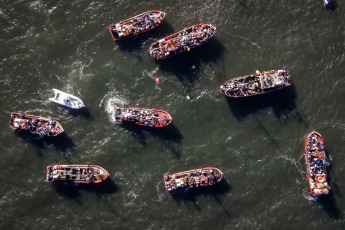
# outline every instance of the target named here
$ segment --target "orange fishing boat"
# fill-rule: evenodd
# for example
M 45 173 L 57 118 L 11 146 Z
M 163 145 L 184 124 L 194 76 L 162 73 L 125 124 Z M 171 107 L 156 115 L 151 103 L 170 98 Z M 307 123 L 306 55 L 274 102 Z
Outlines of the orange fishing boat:
M 212 167 L 206 167 L 208 168 L 197 169 L 171 174 L 164 176 L 165 187 L 167 191 L 170 191 L 185 188 L 192 188 L 202 186 L 210 186 L 215 184 L 221 181 L 223 174 L 219 169 Z
M 46 181 L 53 182 L 51 181 L 56 181 L 72 183 L 99 183 L 105 180 L 109 177 L 109 173 L 106 170 L 99 166 L 93 165 L 48 165 L 46 172 Z
M 289 71 L 285 70 L 272 70 L 270 71 L 265 71 L 261 73 L 258 70 L 255 75 L 249 75 L 232 79 L 226 82 L 220 86 L 220 92 L 224 95 L 233 98 L 245 97 L 257 95 L 264 94 L 276 91 L 292 85 Z
M 317 196 L 329 193 L 330 187 L 327 180 L 327 168 L 329 165 L 326 156 L 323 137 L 318 132 L 314 131 L 310 133 L 306 139 L 305 152 L 305 158 L 308 177 L 309 186 L 310 190 L 312 196 Z
M 115 118 L 116 122 L 120 123 L 124 123 L 153 127 L 164 127 L 170 124 L 172 120 L 172 118 L 166 111 L 154 109 L 136 108 L 116 108 L 115 113 Z
M 31 133 L 43 136 L 56 136 L 63 132 L 64 131 L 62 127 L 57 121 L 47 118 L 39 116 L 31 115 L 22 113 L 12 112 L 9 127 L 15 130 L 19 129 L 20 130 L 29 130 Z
M 162 39 L 158 40 L 151 45 L 149 50 L 151 57 L 157 60 L 165 59 L 190 50 L 199 46 L 209 41 L 213 36 L 217 28 L 209 24 L 198 24 L 185 29 L 174 34 L 168 36 Z
M 152 29 L 158 26 L 163 20 L 166 14 L 163 12 L 155 10 L 151 10 L 140 14 L 126 20 L 120 22 L 109 27 L 110 32 L 114 41 L 117 41 L 126 38 L 134 36 Z

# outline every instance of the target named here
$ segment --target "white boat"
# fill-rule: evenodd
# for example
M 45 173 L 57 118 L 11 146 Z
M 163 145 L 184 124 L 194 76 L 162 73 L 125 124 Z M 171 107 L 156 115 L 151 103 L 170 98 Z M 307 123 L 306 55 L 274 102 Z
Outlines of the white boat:
M 52 89 L 54 94 L 52 98 L 49 98 L 50 101 L 54 102 L 72 109 L 79 109 L 85 107 L 85 106 L 82 101 L 82 100 L 77 97 L 59 90 L 57 89 Z

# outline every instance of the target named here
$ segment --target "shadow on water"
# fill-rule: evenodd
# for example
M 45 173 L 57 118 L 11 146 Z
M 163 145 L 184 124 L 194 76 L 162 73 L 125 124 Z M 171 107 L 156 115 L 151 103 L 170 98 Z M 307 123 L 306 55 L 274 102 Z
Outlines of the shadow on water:
M 338 219 L 343 219 L 343 216 L 336 204 L 333 194 L 333 193 L 332 189 L 329 194 L 321 196 L 317 201 L 324 209 L 331 218 Z
M 248 0 L 240 0 L 239 5 L 244 8 L 247 8 L 248 6 Z
M 147 140 L 148 134 L 160 139 L 163 144 L 171 151 L 172 151 L 178 160 L 181 158 L 179 149 L 176 146 L 176 144 L 180 144 L 183 138 L 182 134 L 180 132 L 176 126 L 172 123 L 167 126 L 162 128 L 158 128 L 141 126 L 127 124 L 123 123 L 121 127 L 131 132 L 134 137 L 139 141 L 139 143 L 145 146 L 147 145 Z
M 83 117 L 88 120 L 93 120 L 93 118 L 89 111 L 86 107 L 84 107 L 80 109 L 75 109 L 69 108 L 65 106 L 58 104 L 57 105 L 58 107 L 63 109 L 64 110 L 69 111 L 67 112 L 73 116 L 78 117 Z
M 334 194 L 335 194 L 341 199 L 343 198 L 342 194 L 340 192 L 339 188 L 337 186 L 336 181 L 335 183 L 336 179 L 332 169 L 332 163 L 330 162 L 331 163 L 328 167 L 327 170 L 328 178 L 331 178 L 330 185 Z M 329 153 L 326 149 L 325 153 L 326 151 L 326 159 L 330 159 L 329 157 Z
M 65 157 L 68 162 L 69 158 L 67 152 L 74 149 L 75 145 L 70 137 L 64 132 L 54 137 L 47 137 L 39 138 L 39 136 L 26 131 L 20 130 L 16 130 L 16 135 L 20 138 L 35 146 L 39 155 L 42 155 L 41 151 L 42 151 L 47 148 L 47 146 L 53 145 L 58 152 L 63 152 Z
M 81 192 L 84 191 L 91 192 L 96 194 L 98 198 L 104 200 L 104 195 L 108 194 L 112 194 L 118 191 L 119 189 L 117 185 L 113 182 L 111 178 L 107 178 L 106 180 L 101 183 L 95 184 L 73 184 L 56 182 L 52 182 L 54 188 L 60 196 L 70 199 L 76 200 L 79 204 L 82 204 L 80 200 L 79 199 L 81 196 Z
M 327 6 L 326 5 L 326 9 L 333 13 L 335 13 L 338 8 L 338 5 L 336 1 L 333 2 Z
M 327 168 L 327 170 L 328 178 L 332 178 L 330 182 L 330 185 L 332 189 L 328 195 L 320 196 L 317 200 L 317 201 L 324 209 L 331 218 L 338 219 L 343 219 L 343 216 L 336 204 L 334 196 L 335 194 L 342 198 L 342 197 L 337 186 L 335 182 L 334 183 L 335 178 L 333 174 L 332 168 L 332 164 L 330 164 Z M 326 159 L 329 159 L 329 153 L 326 149 Z
M 93 118 L 89 111 L 86 107 L 83 108 L 75 110 L 77 109 L 68 109 L 70 114 L 76 117 L 80 117 L 79 116 L 83 117 L 88 120 L 93 120 Z
M 201 209 L 198 204 L 197 201 L 197 197 L 202 195 L 207 196 L 212 196 L 215 200 L 219 206 L 221 206 L 224 211 L 229 218 L 230 215 L 226 208 L 223 204 L 219 196 L 229 192 L 231 191 L 231 187 L 225 179 L 223 178 L 219 183 L 212 186 L 200 187 L 190 189 L 186 190 L 181 190 L 173 191 L 169 192 L 171 196 L 175 199 L 176 202 L 180 203 L 184 203 L 188 206 L 191 202 L 197 210 L 201 211 Z
M 173 57 L 162 60 L 156 61 L 159 65 L 160 70 L 167 75 L 171 74 L 176 75 L 178 79 L 182 82 L 187 81 L 193 83 L 198 78 L 198 74 L 200 70 L 201 63 L 207 63 L 216 62 L 223 57 L 226 50 L 219 40 L 214 36 L 209 42 L 193 49 L 191 51 L 179 54 Z M 191 67 L 195 66 L 195 68 Z
M 230 109 L 234 116 L 239 120 L 243 120 L 247 115 L 254 114 L 259 111 L 266 109 L 271 108 L 276 116 L 282 121 L 286 121 L 288 117 L 292 117 L 302 124 L 306 127 L 308 126 L 298 111 L 296 107 L 295 101 L 297 97 L 294 86 L 291 86 L 278 91 L 266 94 L 251 97 L 239 98 L 232 98 L 226 97 L 227 102 Z
M 164 21 L 157 27 L 151 30 L 138 35 L 121 40 L 115 42 L 116 44 L 119 48 L 120 49 L 124 51 L 133 52 L 138 51 L 142 49 L 144 42 L 148 42 L 150 46 L 154 41 L 161 38 L 173 33 L 174 29 L 166 20 L 162 20 Z

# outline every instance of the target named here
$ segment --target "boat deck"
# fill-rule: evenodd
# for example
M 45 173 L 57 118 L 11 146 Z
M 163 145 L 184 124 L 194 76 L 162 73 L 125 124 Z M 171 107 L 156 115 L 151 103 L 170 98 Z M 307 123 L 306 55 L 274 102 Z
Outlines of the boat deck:
M 220 170 L 216 168 L 210 167 L 211 168 L 207 168 L 191 170 L 177 173 L 168 175 L 164 177 L 164 179 L 166 190 L 170 191 L 182 188 L 188 188 L 213 185 L 217 183 L 221 180 L 223 175 L 221 171 Z
M 151 57 L 157 60 L 164 59 L 189 50 L 193 48 L 197 47 L 205 43 L 211 39 L 216 31 L 216 27 L 209 24 L 200 24 L 185 29 L 176 33 L 159 40 L 153 43 L 150 47 L 150 53 Z
M 171 117 L 167 112 L 160 110 L 151 109 L 133 108 L 117 108 L 116 111 L 115 117 L 116 121 L 121 122 L 139 125 L 155 127 L 164 127 L 171 123 L 172 118 Z
M 98 183 L 106 179 L 109 175 L 109 173 L 101 167 L 93 165 L 52 165 L 47 167 L 47 181 L 60 181 L 78 183 Z
M 10 126 L 13 129 L 28 130 L 32 133 L 40 135 L 51 136 L 55 136 L 63 132 L 64 131 L 62 127 L 57 121 L 42 117 L 38 116 L 31 115 L 13 112 L 11 115 Z
M 266 71 L 262 73 L 259 73 L 255 75 L 250 75 L 242 77 L 235 78 L 228 81 L 220 87 L 220 92 L 225 95 L 229 97 L 244 97 L 256 95 L 263 94 L 275 91 L 286 87 L 291 85 L 291 80 L 289 72 L 285 70 L 280 70 L 276 71 L 272 70 L 270 71 Z
M 123 21 L 109 27 L 110 32 L 114 41 L 116 41 L 129 37 L 134 36 L 152 29 L 156 27 L 161 23 L 164 18 L 166 14 L 165 13 L 160 11 L 153 10 L 151 11 L 145 12 Z
M 324 146 L 324 142 L 322 136 L 318 133 L 314 131 L 307 137 L 306 142 L 305 157 L 307 169 L 309 186 L 312 196 L 315 196 L 329 193 L 330 186 L 328 185 L 327 178 L 327 168 L 329 164 L 326 158 L 326 154 Z

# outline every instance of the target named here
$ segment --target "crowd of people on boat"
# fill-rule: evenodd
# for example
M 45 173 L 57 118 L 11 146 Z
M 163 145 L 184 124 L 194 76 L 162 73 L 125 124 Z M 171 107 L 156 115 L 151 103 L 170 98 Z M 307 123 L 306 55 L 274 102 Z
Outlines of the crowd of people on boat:
M 260 94 L 266 92 L 268 92 L 282 88 L 291 84 L 289 72 L 285 70 L 280 70 L 276 71 L 272 71 L 258 72 L 257 75 L 251 75 L 244 77 L 237 78 L 229 81 L 220 87 L 221 91 L 226 95 L 231 97 L 252 96 L 250 95 Z
M 33 133 L 40 135 L 53 136 L 54 136 L 62 132 L 62 128 L 56 121 L 34 116 L 26 116 L 22 114 L 13 114 L 10 121 L 11 126 L 16 129 L 29 130 Z
M 195 187 L 211 185 L 218 183 L 222 176 L 220 172 L 218 170 L 214 169 L 206 168 L 207 169 L 203 169 L 191 170 L 186 172 L 178 173 L 166 176 L 165 179 L 166 189 L 169 191 L 181 188 Z
M 200 25 L 198 26 L 193 26 L 188 28 L 181 32 L 174 35 L 174 36 L 159 40 L 152 44 L 152 47 L 150 51 L 151 56 L 156 59 L 162 59 L 166 57 L 174 55 L 185 51 L 189 51 L 190 49 L 198 46 L 204 43 L 210 39 L 214 34 L 215 30 L 213 26 L 209 25 Z
M 326 159 L 326 153 L 325 155 L 324 145 L 321 139 L 316 133 L 308 137 L 307 150 L 307 164 L 309 176 L 309 180 L 310 188 L 316 196 L 317 195 L 328 194 L 330 187 L 327 181 L 327 167 L 329 164 Z
M 81 167 L 69 168 L 62 166 L 58 166 L 56 165 L 52 167 L 50 166 L 47 167 L 47 179 L 48 181 L 55 180 L 70 181 L 68 180 L 79 181 L 84 181 L 92 183 L 95 179 L 94 178 L 100 174 L 99 169 L 93 167 L 89 165 L 90 166 Z
M 162 118 L 159 112 L 155 110 L 151 109 L 141 109 L 127 108 L 123 108 L 122 107 L 121 112 L 122 113 L 116 114 L 116 118 L 120 118 L 122 122 L 133 123 L 138 125 L 151 126 L 165 126 L 170 123 L 170 118 L 169 120 L 165 114 Z
M 120 38 L 137 34 L 153 28 L 158 25 L 165 15 L 164 13 L 160 13 L 148 12 L 146 13 L 138 16 L 134 18 L 129 19 L 111 26 L 111 30 L 116 36 L 116 38 Z

